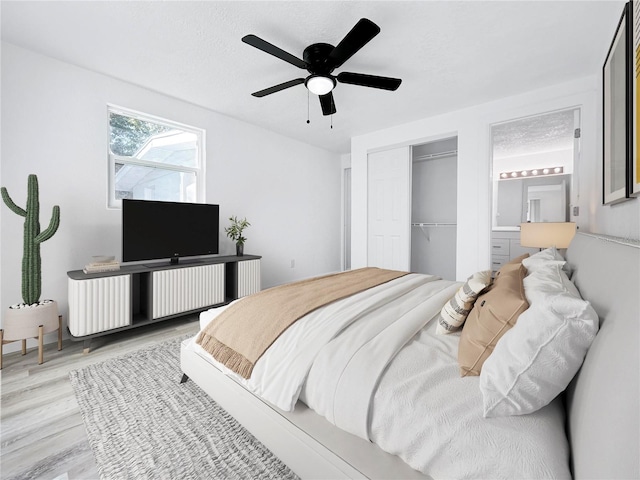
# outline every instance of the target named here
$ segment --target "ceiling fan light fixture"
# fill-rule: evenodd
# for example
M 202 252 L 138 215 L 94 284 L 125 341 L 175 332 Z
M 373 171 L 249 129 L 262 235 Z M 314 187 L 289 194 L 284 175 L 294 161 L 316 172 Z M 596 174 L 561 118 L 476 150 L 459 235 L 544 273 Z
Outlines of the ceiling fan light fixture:
M 242 42 L 308 72 L 308 76 L 298 78 L 252 93 L 253 97 L 263 97 L 304 83 L 308 92 L 318 96 L 323 116 L 332 115 L 337 112 L 332 91 L 338 83 L 343 83 L 358 86 L 393 91 L 397 90 L 401 83 L 402 79 L 350 72 L 340 72 L 337 76 L 333 74 L 334 70 L 340 67 L 371 40 L 380 33 L 380 28 L 370 20 L 362 17 L 340 42 L 336 46 L 326 43 L 314 43 L 305 48 L 301 59 L 270 43 L 253 34 L 249 34 L 242 37 Z
M 333 90 L 336 85 L 336 82 L 334 78 L 328 76 L 318 75 L 311 75 L 306 79 L 305 84 L 306 88 L 312 93 L 319 96 L 327 94 Z

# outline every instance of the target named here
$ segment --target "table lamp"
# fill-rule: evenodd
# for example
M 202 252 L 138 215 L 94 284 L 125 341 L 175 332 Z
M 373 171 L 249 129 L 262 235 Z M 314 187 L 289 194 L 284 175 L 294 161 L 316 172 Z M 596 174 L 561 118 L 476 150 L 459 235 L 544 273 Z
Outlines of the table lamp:
M 559 249 L 566 249 L 569 245 L 576 232 L 576 223 L 572 222 L 534 222 L 532 223 L 524 223 L 520 224 L 520 242 L 523 247 L 549 248 L 554 246 Z

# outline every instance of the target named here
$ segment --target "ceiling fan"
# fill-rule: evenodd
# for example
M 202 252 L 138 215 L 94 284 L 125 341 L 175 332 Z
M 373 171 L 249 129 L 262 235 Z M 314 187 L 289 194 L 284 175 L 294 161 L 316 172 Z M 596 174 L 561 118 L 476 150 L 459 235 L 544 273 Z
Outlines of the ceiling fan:
M 305 48 L 303 52 L 303 60 L 252 34 L 244 36 L 241 41 L 250 45 L 302 69 L 306 69 L 310 74 L 305 78 L 298 78 L 252 93 L 256 97 L 263 97 L 303 83 L 310 92 L 319 96 L 323 115 L 330 115 L 336 113 L 336 109 L 332 92 L 338 82 L 343 83 L 394 91 L 401 85 L 402 79 L 356 73 L 342 72 L 337 75 L 331 73 L 342 65 L 381 31 L 375 23 L 363 17 L 340 42 L 337 46 L 324 43 L 315 43 Z

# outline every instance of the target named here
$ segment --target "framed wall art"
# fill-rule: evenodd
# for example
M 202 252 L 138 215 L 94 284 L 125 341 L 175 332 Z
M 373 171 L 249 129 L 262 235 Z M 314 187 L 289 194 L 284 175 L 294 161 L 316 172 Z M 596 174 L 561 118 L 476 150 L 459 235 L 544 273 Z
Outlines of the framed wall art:
M 630 1 L 625 6 L 609 50 L 603 68 L 603 204 L 612 204 L 628 199 L 630 195 L 630 183 L 631 152 L 630 143 L 631 104 L 631 64 L 629 52 L 632 27 L 630 20 L 632 6 Z
M 634 0 L 630 4 L 631 11 L 630 14 L 632 30 L 632 50 L 630 53 L 632 65 L 631 69 L 632 79 L 632 102 L 633 108 L 631 124 L 632 139 L 631 142 L 631 164 L 630 169 L 631 179 L 631 183 L 630 187 L 632 195 L 636 196 L 640 195 L 640 100 L 640 94 L 637 87 L 640 83 L 640 1 Z

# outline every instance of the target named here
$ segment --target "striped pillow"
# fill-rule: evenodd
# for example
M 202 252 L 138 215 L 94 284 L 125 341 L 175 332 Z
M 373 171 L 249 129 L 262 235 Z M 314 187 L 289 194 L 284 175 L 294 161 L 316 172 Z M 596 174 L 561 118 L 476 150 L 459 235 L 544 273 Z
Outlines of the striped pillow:
M 470 312 L 479 294 L 492 283 L 490 270 L 474 273 L 448 302 L 444 305 L 438 317 L 438 324 L 436 330 L 436 334 L 448 334 L 459 330 L 462 326 Z

